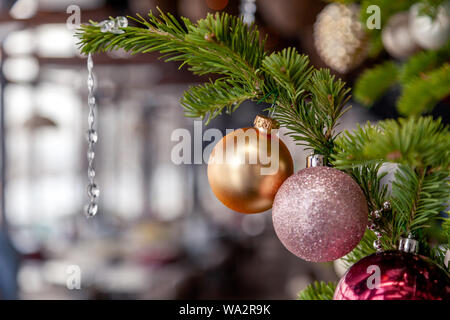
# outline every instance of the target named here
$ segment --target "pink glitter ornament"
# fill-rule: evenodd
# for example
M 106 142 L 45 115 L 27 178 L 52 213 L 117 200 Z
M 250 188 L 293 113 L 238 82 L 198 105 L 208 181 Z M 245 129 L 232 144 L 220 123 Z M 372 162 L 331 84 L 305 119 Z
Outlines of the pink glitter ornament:
M 285 247 L 294 254 L 307 261 L 318 262 L 332 261 L 343 256 L 352 250 L 359 243 L 363 236 L 368 222 L 368 208 L 364 194 L 356 182 L 348 175 L 336 169 L 321 166 L 304 169 L 288 178 L 279 189 L 275 198 L 272 211 L 274 228 L 278 237 Z
M 362 259 L 351 267 L 339 282 L 334 295 L 334 300 L 450 300 L 450 279 L 448 274 L 441 268 L 429 259 L 425 257 L 411 253 L 394 250 L 384 252 L 376 253 Z

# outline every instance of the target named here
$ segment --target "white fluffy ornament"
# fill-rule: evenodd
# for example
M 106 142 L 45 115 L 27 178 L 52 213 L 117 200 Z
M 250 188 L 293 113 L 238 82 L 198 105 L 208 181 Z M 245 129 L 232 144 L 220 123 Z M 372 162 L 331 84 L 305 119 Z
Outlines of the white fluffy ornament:
M 410 27 L 411 33 L 416 42 L 422 47 L 426 49 L 437 49 L 441 47 L 450 39 L 450 4 L 448 1 L 446 4 L 439 7 L 438 12 L 434 20 L 430 17 L 426 15 L 420 15 L 420 11 L 422 8 L 423 4 L 417 3 L 410 8 Z
M 384 47 L 389 54 L 395 58 L 400 59 L 404 59 L 409 57 L 420 50 L 420 48 L 415 41 L 410 31 L 409 24 L 409 12 L 402 12 L 392 16 L 387 23 L 382 32 L 382 42 Z
M 347 5 L 332 3 L 325 7 L 318 16 L 314 26 L 314 38 L 315 46 L 320 56 L 325 63 L 333 69 L 341 73 L 346 73 L 361 64 L 367 55 L 367 36 L 363 26 L 359 19 L 359 6 L 355 5 Z

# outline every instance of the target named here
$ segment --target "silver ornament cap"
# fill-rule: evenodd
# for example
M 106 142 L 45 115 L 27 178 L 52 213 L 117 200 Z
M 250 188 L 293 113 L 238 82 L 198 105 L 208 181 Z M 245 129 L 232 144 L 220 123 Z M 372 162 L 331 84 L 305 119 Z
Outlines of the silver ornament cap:
M 419 249 L 419 243 L 417 240 L 413 239 L 411 234 L 409 234 L 407 238 L 400 238 L 399 244 L 399 248 L 397 248 L 401 251 L 412 253 L 417 253 Z
M 317 154 L 311 154 L 313 155 L 309 155 L 306 159 L 306 168 L 316 167 L 325 165 L 324 160 L 325 157 L 323 155 Z

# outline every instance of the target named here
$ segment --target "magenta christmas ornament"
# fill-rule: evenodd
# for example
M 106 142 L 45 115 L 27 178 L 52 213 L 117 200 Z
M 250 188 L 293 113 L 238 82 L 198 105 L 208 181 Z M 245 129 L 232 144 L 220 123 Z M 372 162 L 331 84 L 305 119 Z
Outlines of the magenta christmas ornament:
M 318 262 L 332 261 L 341 257 L 348 253 L 359 243 L 363 236 L 368 222 L 368 208 L 364 194 L 356 182 L 348 175 L 336 169 L 323 166 L 317 166 L 304 169 L 288 178 L 279 189 L 275 198 L 272 211 L 274 228 L 278 237 L 285 247 L 294 254 L 307 261 Z
M 450 299 L 450 280 L 449 276 L 443 269 L 427 258 L 416 254 L 397 250 L 376 253 L 362 259 L 351 267 L 339 282 L 334 295 L 334 300 L 446 300 Z

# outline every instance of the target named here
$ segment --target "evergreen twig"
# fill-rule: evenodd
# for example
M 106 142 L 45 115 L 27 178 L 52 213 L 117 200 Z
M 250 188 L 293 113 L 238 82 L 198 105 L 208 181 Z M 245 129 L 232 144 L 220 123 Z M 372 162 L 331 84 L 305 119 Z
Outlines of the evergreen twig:
M 309 285 L 303 290 L 298 294 L 298 300 L 332 300 L 333 298 L 334 292 L 336 288 L 336 284 L 332 282 L 327 282 L 329 283 L 316 281 Z
M 398 80 L 398 68 L 395 62 L 389 61 L 374 67 L 374 68 L 365 70 L 359 77 L 354 88 L 354 94 L 355 100 L 367 106 L 371 106 L 375 102 Z
M 332 162 L 336 168 L 347 171 L 358 182 L 367 198 L 369 210 L 379 209 L 385 200 L 390 200 L 393 210 L 383 213 L 377 224 L 383 235 L 381 243 L 384 250 L 397 249 L 399 237 L 407 237 L 410 232 L 419 241 L 422 254 L 435 257 L 437 262 L 442 262 L 437 248 L 430 248 L 429 244 L 432 239 L 428 231 L 440 218 L 440 213 L 444 211 L 449 202 L 450 192 L 450 186 L 448 179 L 450 172 L 450 133 L 448 127 L 444 127 L 440 121 L 428 118 L 389 120 L 381 121 L 377 127 L 369 124 L 363 127 L 359 127 L 352 133 L 346 132 L 338 138 L 335 144 L 336 148 Z M 354 263 L 366 255 L 375 251 L 372 247 L 372 243 L 375 238 L 373 232 L 367 231 L 362 241 L 345 259 L 348 263 Z M 386 186 L 381 186 L 381 179 L 383 175 L 378 174 L 381 164 L 386 162 L 398 163 L 399 166 L 394 175 L 395 179 L 392 183 L 392 192 L 388 194 Z M 449 233 L 444 222 L 442 229 L 444 235 Z
M 422 74 L 422 76 L 414 78 L 404 85 L 403 91 L 397 102 L 397 108 L 400 113 L 404 115 L 419 115 L 423 113 L 431 111 L 438 102 L 450 95 L 450 65 L 448 63 L 426 74 Z
M 145 27 L 125 27 L 123 34 L 102 33 L 97 25 L 83 25 L 77 34 L 80 40 L 80 46 L 83 53 L 103 52 L 121 48 L 132 53 L 161 52 L 165 61 L 181 61 L 181 66 L 188 65 L 191 71 L 198 75 L 217 74 L 221 77 L 204 85 L 191 87 L 184 95 L 181 102 L 188 116 L 204 118 L 208 121 L 221 114 L 224 109 L 231 113 L 245 100 L 261 100 L 270 103 L 271 93 L 276 92 L 277 100 L 272 109 L 277 120 L 287 128 L 296 141 L 327 157 L 331 154 L 336 133 L 334 131 L 340 117 L 348 109 L 344 108 L 349 99 L 349 89 L 345 88 L 345 83 L 331 75 L 328 70 L 315 70 L 310 66 L 308 56 L 300 55 L 295 49 L 290 48 L 267 55 L 264 49 L 264 44 L 255 26 L 248 26 L 240 19 L 224 13 L 208 16 L 194 24 L 184 17 L 180 23 L 171 15 L 160 12 L 159 17 L 149 13 L 148 20 L 140 16 L 134 20 Z

